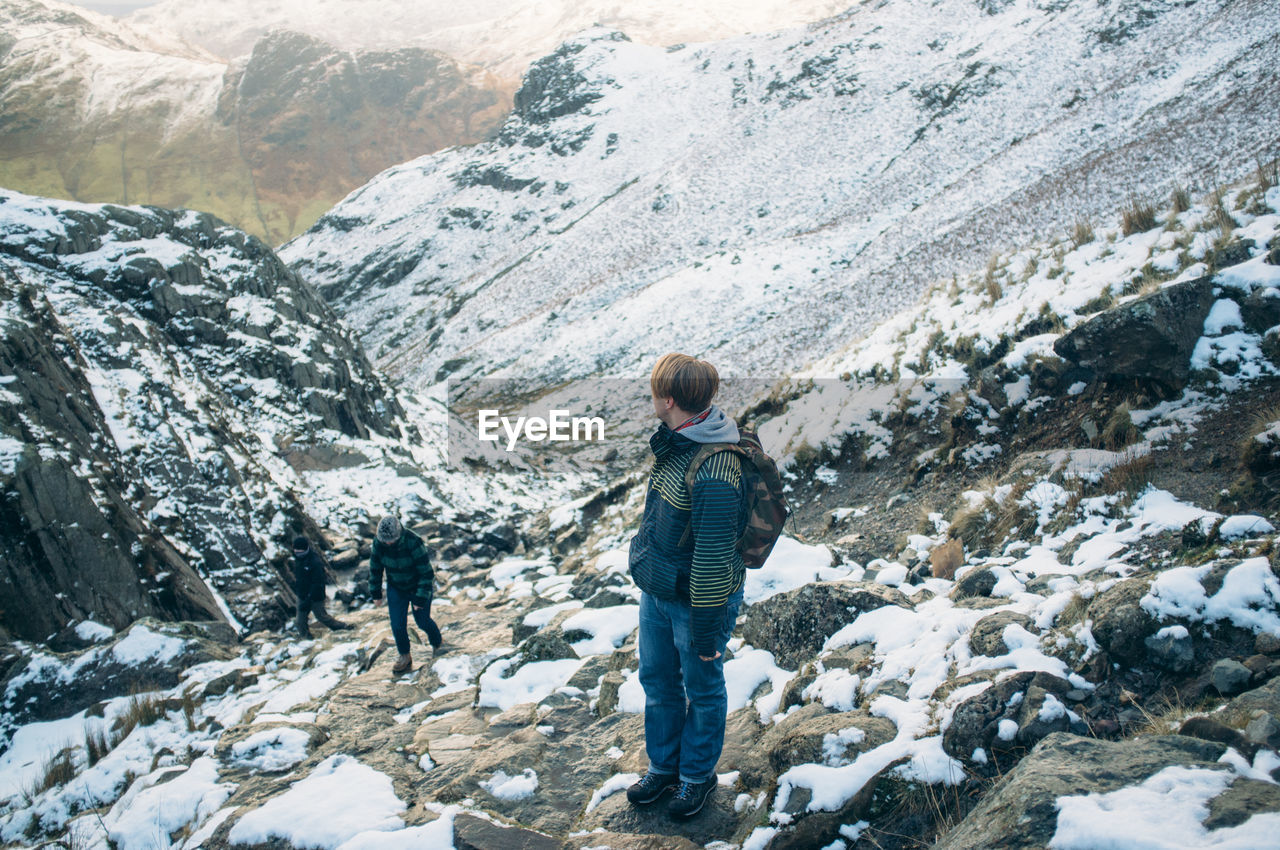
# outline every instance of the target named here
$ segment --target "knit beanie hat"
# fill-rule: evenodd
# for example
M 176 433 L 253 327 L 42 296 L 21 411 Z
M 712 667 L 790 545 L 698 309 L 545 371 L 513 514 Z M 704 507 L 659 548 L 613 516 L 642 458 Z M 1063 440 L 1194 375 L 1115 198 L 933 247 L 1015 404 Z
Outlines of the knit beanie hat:
M 385 544 L 392 544 L 396 542 L 401 538 L 402 528 L 400 521 L 393 515 L 386 515 L 379 523 L 376 534 L 377 540 Z
M 293 552 L 300 553 L 306 552 L 309 548 L 309 543 L 306 537 L 302 536 L 296 536 L 293 542 Z

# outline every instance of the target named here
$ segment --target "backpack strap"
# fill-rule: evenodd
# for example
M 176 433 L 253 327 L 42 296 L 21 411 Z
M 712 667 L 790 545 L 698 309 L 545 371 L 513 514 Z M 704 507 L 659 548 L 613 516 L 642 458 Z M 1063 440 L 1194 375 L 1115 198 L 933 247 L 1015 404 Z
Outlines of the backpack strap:
M 691 459 L 685 473 L 685 484 L 692 504 L 692 493 L 695 479 L 698 471 L 703 463 L 716 453 L 728 451 L 738 455 L 740 459 L 748 454 L 738 444 L 730 443 L 712 443 L 701 445 Z M 677 544 L 678 548 L 685 549 L 692 544 L 691 533 L 692 517 Z

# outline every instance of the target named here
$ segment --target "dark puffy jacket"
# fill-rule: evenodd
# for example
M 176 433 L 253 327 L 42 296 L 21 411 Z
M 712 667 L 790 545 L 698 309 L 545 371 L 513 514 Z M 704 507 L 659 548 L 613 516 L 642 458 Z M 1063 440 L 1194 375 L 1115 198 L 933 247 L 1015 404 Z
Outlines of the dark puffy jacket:
M 434 574 L 427 546 L 418 535 L 406 528 L 397 542 L 389 545 L 375 539 L 373 544 L 370 565 L 370 594 L 373 599 L 381 599 L 383 590 L 383 575 L 385 570 L 387 582 L 419 604 L 429 604 L 433 596 L 434 584 Z
M 302 555 L 294 555 L 295 592 L 300 602 L 307 603 L 324 598 L 325 592 L 326 570 L 326 562 L 314 549 L 310 548 Z
M 690 605 L 692 642 L 699 655 L 711 656 L 717 649 L 713 643 L 728 598 L 744 586 L 745 568 L 736 544 L 746 519 L 740 460 L 732 452 L 718 452 L 699 466 L 691 493 L 684 477 L 699 444 L 663 424 L 649 442 L 655 457 L 639 531 L 630 542 L 629 568 L 636 585 L 653 596 Z M 693 546 L 681 548 L 679 544 L 686 528 L 690 529 Z

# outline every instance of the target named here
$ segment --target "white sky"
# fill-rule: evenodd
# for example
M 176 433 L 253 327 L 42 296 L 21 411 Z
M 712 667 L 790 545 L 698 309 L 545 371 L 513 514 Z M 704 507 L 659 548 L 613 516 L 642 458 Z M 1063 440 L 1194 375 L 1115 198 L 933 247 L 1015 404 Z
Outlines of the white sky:
M 100 13 L 120 16 L 142 7 L 152 5 L 159 0 L 117 0 L 113 2 L 106 0 L 66 0 L 74 5 L 78 5 Z

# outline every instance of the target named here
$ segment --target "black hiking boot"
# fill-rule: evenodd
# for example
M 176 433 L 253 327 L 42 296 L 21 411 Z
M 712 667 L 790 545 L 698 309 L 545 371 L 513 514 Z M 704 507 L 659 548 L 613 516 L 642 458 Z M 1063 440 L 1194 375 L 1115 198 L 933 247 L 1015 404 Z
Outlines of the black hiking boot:
M 710 779 L 700 783 L 679 782 L 672 799 L 668 805 L 668 812 L 672 817 L 683 818 L 691 817 L 700 811 L 718 783 L 717 777 L 713 775 Z
M 648 771 L 645 776 L 628 788 L 626 792 L 627 799 L 634 805 L 646 805 L 655 802 L 668 790 L 675 786 L 678 782 L 677 775 L 656 774 Z

